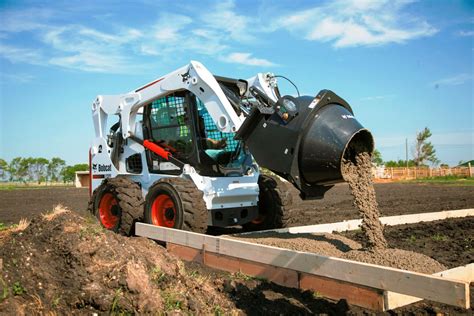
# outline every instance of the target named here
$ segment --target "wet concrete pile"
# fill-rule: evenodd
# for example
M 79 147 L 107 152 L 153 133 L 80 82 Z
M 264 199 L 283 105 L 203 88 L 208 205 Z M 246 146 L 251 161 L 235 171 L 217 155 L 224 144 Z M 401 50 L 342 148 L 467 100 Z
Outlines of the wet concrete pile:
M 371 173 L 372 165 L 370 152 L 365 148 L 361 147 L 361 144 L 355 143 L 348 147 L 342 163 L 342 172 L 344 180 L 348 182 L 355 205 L 362 220 L 361 229 L 363 237 L 358 239 L 359 243 L 338 234 L 294 234 L 270 232 L 231 236 L 235 238 L 244 239 L 251 242 L 301 251 L 309 252 L 363 262 L 430 274 L 446 269 L 443 265 L 428 256 L 419 253 L 389 247 L 383 233 L 383 226 L 379 219 L 380 215 Z

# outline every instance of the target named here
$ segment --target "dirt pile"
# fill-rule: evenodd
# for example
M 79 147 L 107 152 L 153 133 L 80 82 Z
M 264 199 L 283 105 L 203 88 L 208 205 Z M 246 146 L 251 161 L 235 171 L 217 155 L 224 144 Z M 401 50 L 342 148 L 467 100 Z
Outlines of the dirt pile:
M 196 271 L 188 271 L 182 262 L 167 253 L 165 249 L 154 242 L 144 238 L 126 238 L 102 229 L 93 218 L 85 219 L 72 212 L 57 208 L 54 213 L 34 218 L 29 226 L 22 231 L 3 233 L 0 239 L 0 256 L 3 260 L 0 283 L 0 313 L 18 314 L 47 313 L 51 311 L 61 314 L 81 314 L 93 312 L 124 313 L 146 313 L 162 311 L 178 311 L 188 313 L 214 313 L 217 309 L 231 311 L 236 309 L 235 305 L 225 294 L 220 292 L 222 282 L 203 277 Z
M 375 251 L 387 248 L 387 243 L 383 234 L 383 226 L 379 219 L 379 214 L 378 205 L 376 199 L 375 190 L 372 183 L 372 177 L 371 170 L 372 166 L 371 157 L 369 153 L 365 151 L 358 151 L 356 147 L 355 151 L 358 152 L 350 159 L 344 158 L 342 164 L 342 172 L 344 180 L 348 182 L 354 200 L 354 204 L 358 210 L 362 220 L 361 228 L 366 237 L 363 243 L 364 248 Z M 350 153 L 355 149 L 349 147 L 348 152 Z
M 341 235 L 328 233 L 320 234 L 301 233 L 297 234 L 268 232 L 261 233 L 248 233 L 244 235 L 234 235 L 230 237 L 250 242 L 283 248 L 320 254 L 320 255 L 329 256 L 386 266 L 401 269 L 430 274 L 446 270 L 446 267 L 435 260 L 425 255 L 410 251 L 389 248 L 385 249 L 378 249 L 374 251 L 368 251 L 359 243 Z

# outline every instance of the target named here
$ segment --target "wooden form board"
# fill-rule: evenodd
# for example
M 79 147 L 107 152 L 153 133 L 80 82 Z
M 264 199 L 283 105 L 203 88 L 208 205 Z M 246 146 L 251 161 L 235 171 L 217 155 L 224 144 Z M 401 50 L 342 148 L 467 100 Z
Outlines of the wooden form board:
M 458 218 L 470 216 L 474 216 L 474 209 L 463 209 L 457 210 L 426 213 L 412 214 L 396 216 L 381 217 L 380 220 L 384 225 L 392 226 L 396 225 L 409 224 L 447 219 L 448 218 Z M 361 219 L 356 220 L 350 220 L 341 222 L 333 223 L 302 226 L 285 228 L 270 230 L 248 233 L 244 233 L 241 235 L 269 232 L 292 233 L 290 234 L 303 233 L 330 233 L 335 231 L 338 232 L 354 230 L 358 229 L 361 224 Z
M 324 297 L 335 300 L 346 299 L 349 304 L 356 305 L 361 307 L 378 311 L 384 311 L 384 293 L 380 290 L 350 283 L 303 273 L 292 270 L 229 256 L 214 253 L 185 246 L 173 244 L 168 242 L 166 245 L 169 252 L 173 253 L 184 260 L 197 262 L 216 269 L 234 273 L 238 272 L 255 277 L 259 277 L 283 286 L 303 289 L 304 290 L 311 290 Z
M 252 243 L 221 237 L 212 236 L 162 227 L 141 223 L 136 223 L 136 235 L 184 246 L 213 253 L 287 269 L 335 280 L 351 283 L 385 291 L 389 291 L 435 301 L 465 308 L 469 308 L 469 283 L 464 281 L 450 279 L 391 268 L 303 252 Z
M 474 263 L 472 263 L 467 265 L 436 273 L 432 275 L 437 276 L 458 280 L 465 281 L 469 283 L 474 281 Z M 388 291 L 384 291 L 384 305 L 387 310 L 393 309 L 417 302 L 423 299 L 411 296 Z

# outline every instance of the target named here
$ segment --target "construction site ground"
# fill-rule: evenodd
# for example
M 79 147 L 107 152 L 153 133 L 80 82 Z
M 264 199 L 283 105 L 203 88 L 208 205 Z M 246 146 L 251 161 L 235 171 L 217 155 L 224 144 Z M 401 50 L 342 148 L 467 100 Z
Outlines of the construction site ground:
M 460 209 L 467 208 L 474 208 L 474 186 L 460 186 L 399 183 L 385 183 L 383 184 L 375 184 L 377 199 L 382 216 L 386 216 Z M 29 218 L 54 208 L 57 204 L 61 204 L 81 214 L 85 214 L 89 196 L 88 189 L 84 188 L 61 188 L 22 189 L 14 190 L 0 190 L 0 222 L 7 224 L 17 223 L 21 218 Z M 349 189 L 346 184 L 340 184 L 328 191 L 323 200 L 301 201 L 298 197 L 297 190 L 293 189 L 294 202 L 290 226 L 296 226 L 336 222 L 351 219 L 360 218 L 353 204 Z
M 26 313 L 54 311 L 62 314 L 100 312 L 124 313 L 129 312 L 145 312 L 148 308 L 173 313 L 177 312 L 199 314 L 311 314 L 316 313 L 361 315 L 371 312 L 348 304 L 344 301 L 332 301 L 321 298 L 318 293 L 287 288 L 257 278 L 215 271 L 195 264 L 183 264 L 158 244 L 143 238 L 126 238 L 103 230 L 85 210 L 88 198 L 88 189 L 52 188 L 47 189 L 0 191 L 0 221 L 6 224 L 17 223 L 22 218 L 34 219 L 31 225 L 22 232 L 0 231 L 0 256 L 3 260 L 2 285 L 9 289 L 5 299 L 0 300 L 0 314 L 13 311 Z M 414 224 L 386 228 L 385 235 L 390 246 L 418 252 L 429 256 L 450 268 L 474 262 L 474 217 L 426 223 Z M 474 208 L 474 187 L 409 184 L 377 184 L 376 189 L 381 211 L 384 216 L 468 208 Z M 347 185 L 338 185 L 321 201 L 296 201 L 291 226 L 333 222 L 357 217 Z M 423 301 L 397 310 L 394 314 L 434 314 L 438 313 L 457 314 L 474 312 L 427 301 Z M 73 211 L 46 217 L 39 215 L 52 210 L 56 204 L 63 204 Z M 360 232 L 351 232 L 344 235 L 356 241 L 361 239 Z

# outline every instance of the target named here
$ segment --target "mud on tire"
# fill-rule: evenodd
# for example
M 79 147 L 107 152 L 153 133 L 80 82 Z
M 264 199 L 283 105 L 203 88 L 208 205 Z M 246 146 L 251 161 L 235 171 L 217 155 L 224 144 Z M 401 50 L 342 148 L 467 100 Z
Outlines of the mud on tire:
M 245 230 L 250 231 L 270 229 L 287 227 L 291 216 L 290 211 L 293 200 L 290 191 L 289 185 L 281 180 L 276 176 L 271 176 L 261 174 L 258 181 L 260 191 L 258 204 L 259 210 L 259 217 L 243 226 Z
M 128 178 L 118 176 L 120 177 L 105 179 L 102 183 L 93 193 L 88 205 L 88 209 L 93 215 L 97 217 L 100 223 L 104 226 L 101 220 L 99 209 L 100 202 L 104 195 L 109 193 L 112 194 L 115 199 L 118 207 L 118 223 L 113 227 L 107 228 L 122 235 L 129 236 L 134 233 L 134 223 L 143 219 L 143 206 L 144 202 L 142 196 L 142 192 L 139 185 Z
M 160 226 L 165 226 L 194 232 L 205 233 L 207 229 L 208 217 L 208 212 L 203 197 L 203 192 L 197 189 L 192 180 L 176 177 L 164 178 L 156 182 L 149 190 L 145 200 L 145 222 L 156 225 L 160 225 L 157 220 L 156 216 L 157 208 L 152 205 L 159 196 L 167 195 L 172 201 L 174 212 L 174 218 L 169 220 L 166 224 Z

